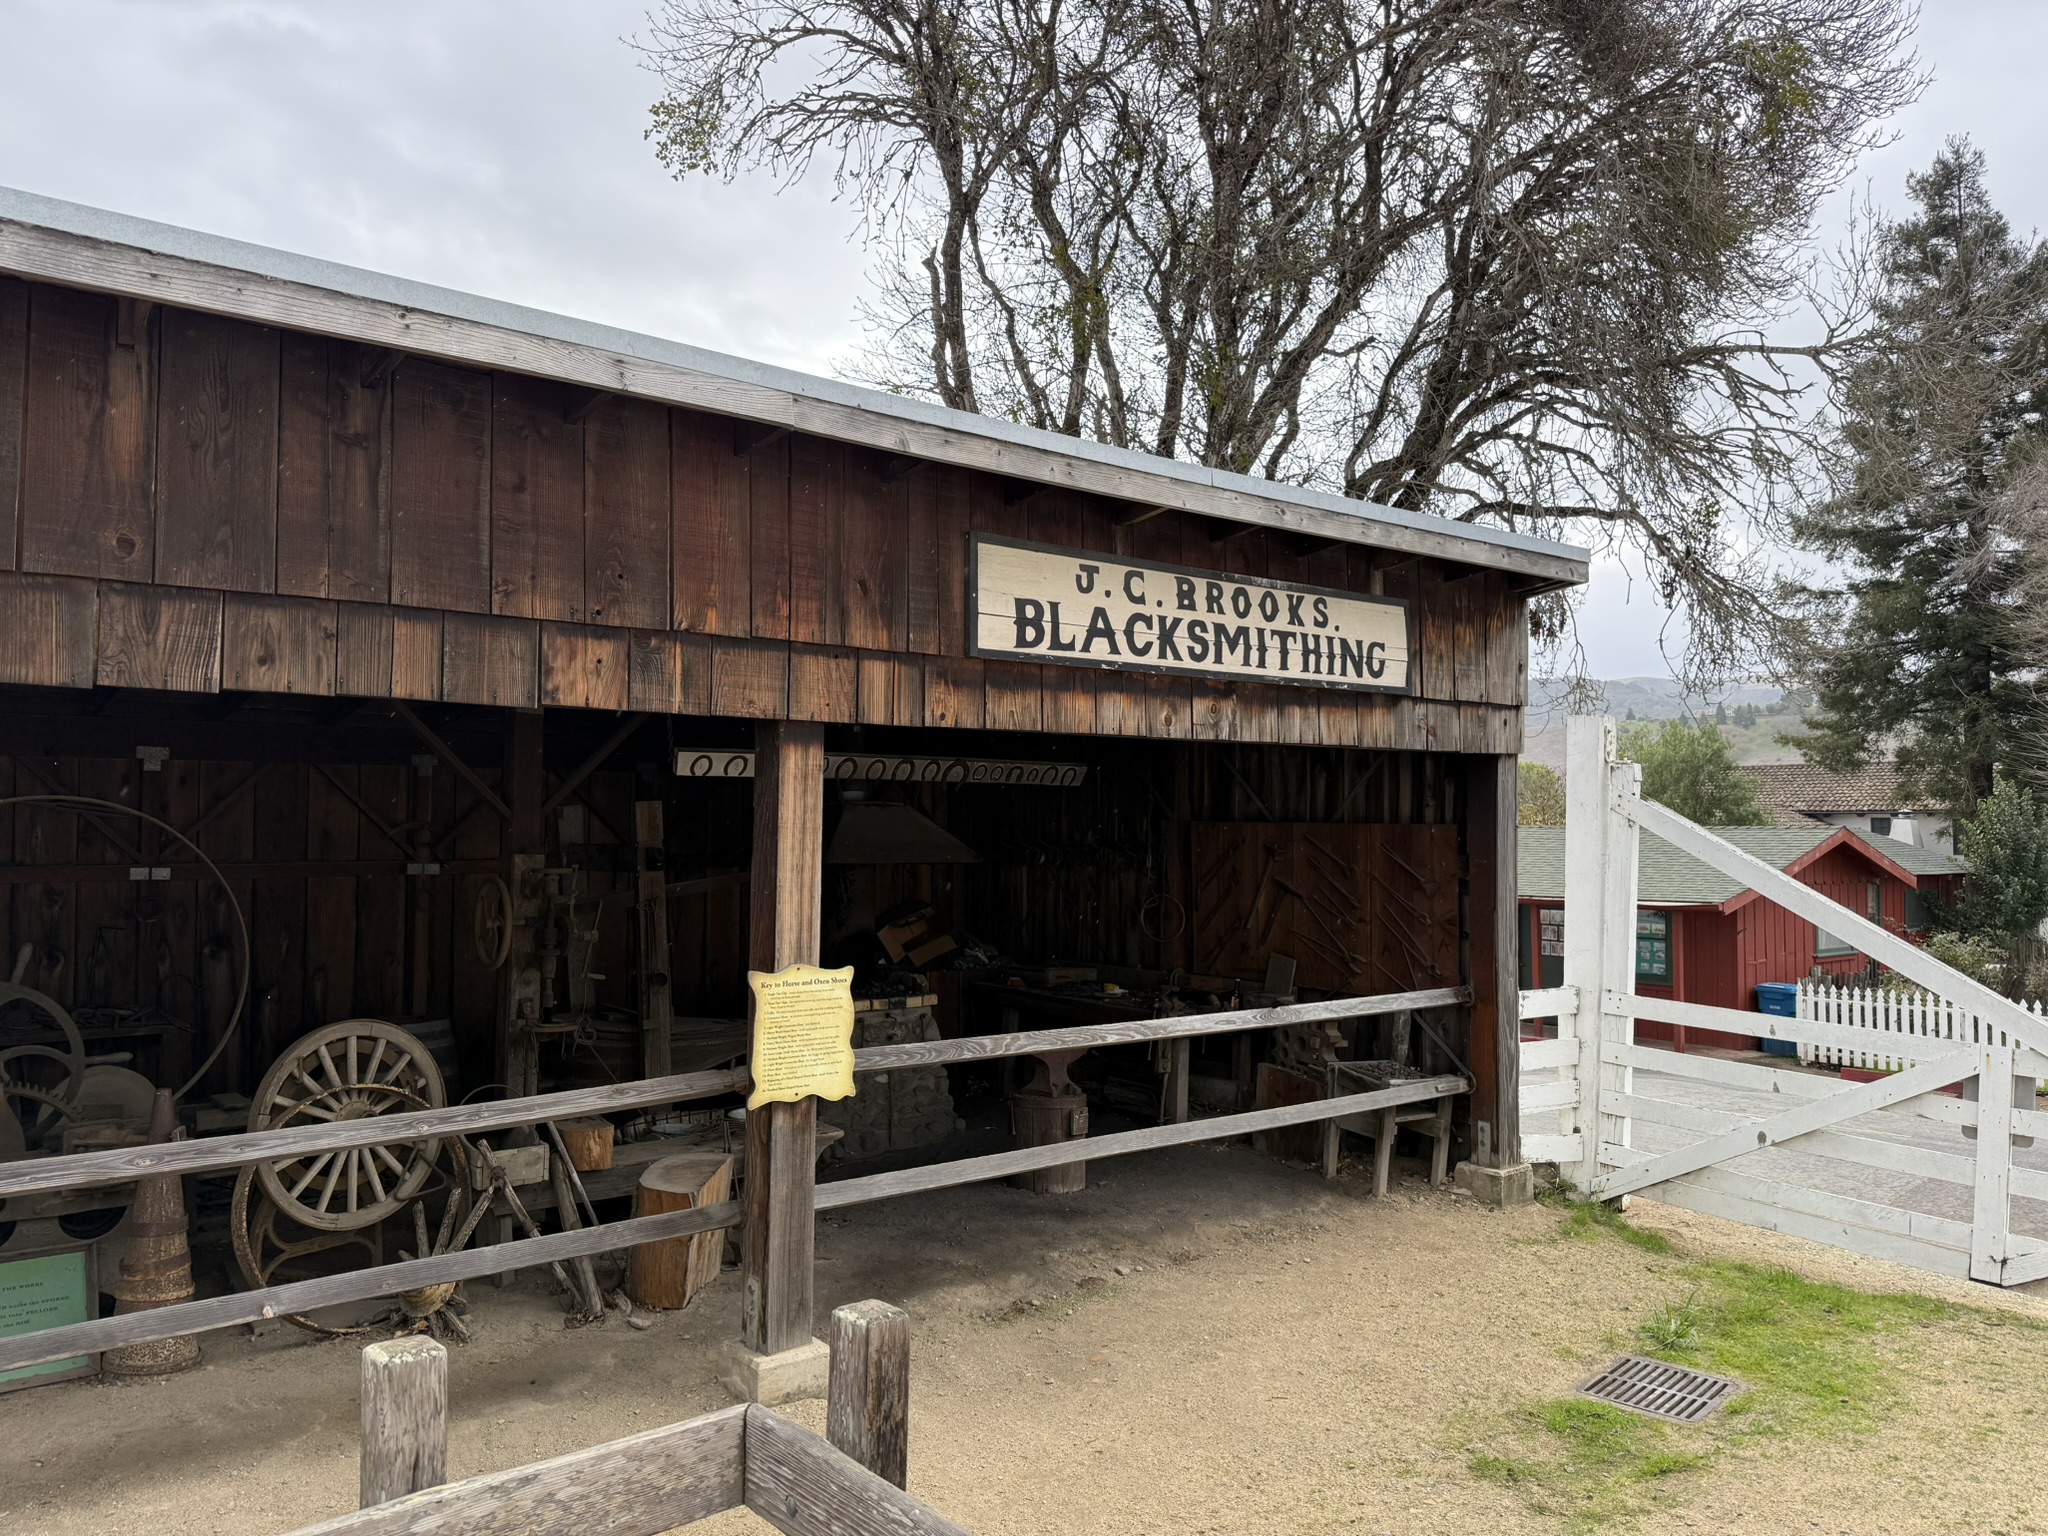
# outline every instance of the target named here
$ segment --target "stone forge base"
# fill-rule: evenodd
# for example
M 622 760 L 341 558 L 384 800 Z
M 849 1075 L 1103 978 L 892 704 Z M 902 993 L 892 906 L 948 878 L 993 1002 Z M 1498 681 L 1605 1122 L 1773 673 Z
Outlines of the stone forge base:
M 816 1339 L 777 1354 L 756 1353 L 737 1339 L 726 1341 L 721 1350 L 719 1377 L 740 1399 L 767 1407 L 800 1400 L 827 1396 L 830 1356 L 826 1342 Z
M 1499 1167 L 1482 1166 L 1469 1162 L 1459 1162 L 1453 1176 L 1455 1184 L 1484 1204 L 1498 1208 L 1530 1203 L 1535 1195 L 1533 1172 L 1529 1164 L 1521 1163 Z

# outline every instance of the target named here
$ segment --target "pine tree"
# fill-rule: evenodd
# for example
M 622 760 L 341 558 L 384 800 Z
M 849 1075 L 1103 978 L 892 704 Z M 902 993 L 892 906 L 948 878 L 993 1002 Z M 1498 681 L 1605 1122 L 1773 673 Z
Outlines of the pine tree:
M 2048 246 L 2017 238 L 1989 200 L 1983 156 L 1963 140 L 1951 140 L 1926 172 L 1908 178 L 1914 216 L 1878 229 L 1876 325 L 1869 344 L 1841 381 L 1841 469 L 1833 496 L 1801 519 L 1801 532 L 1811 547 L 1844 566 L 1850 610 L 1839 643 L 1817 665 L 1817 706 L 1806 718 L 1814 735 L 1799 742 L 1809 759 L 1839 771 L 1861 766 L 1895 747 L 1905 787 L 1967 815 L 1993 788 L 1994 766 L 2028 750 L 2026 666 L 2012 644 L 2020 575 L 2015 523 L 2007 497 L 2043 443 L 2042 410 L 2048 407 Z

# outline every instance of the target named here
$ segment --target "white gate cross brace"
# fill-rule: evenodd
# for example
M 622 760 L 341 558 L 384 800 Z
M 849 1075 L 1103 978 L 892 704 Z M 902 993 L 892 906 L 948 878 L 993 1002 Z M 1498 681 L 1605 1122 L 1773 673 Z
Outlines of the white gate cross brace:
M 1656 802 L 1618 793 L 1610 804 L 1613 811 L 1816 926 L 2009 1035 L 2015 1043 L 2048 1053 L 2048 1021 L 1934 958 L 1916 944 L 1834 901 L 1831 897 L 1747 853 Z
M 1877 1111 L 1976 1075 L 1980 1066 L 1979 1053 L 1972 1047 L 1922 1063 L 1873 1082 L 1839 1090 L 1763 1120 L 1747 1124 L 1692 1145 L 1601 1176 L 1592 1185 L 1595 1195 L 1611 1198 L 1645 1188 L 1770 1145 L 1778 1145 L 1862 1114 Z

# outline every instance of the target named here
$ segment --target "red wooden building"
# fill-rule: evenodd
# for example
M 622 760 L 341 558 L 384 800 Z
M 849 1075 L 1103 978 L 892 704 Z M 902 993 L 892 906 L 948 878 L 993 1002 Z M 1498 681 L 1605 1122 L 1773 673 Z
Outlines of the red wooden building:
M 1864 974 L 1870 963 L 1850 946 L 1647 832 L 1640 844 L 1636 987 L 1642 994 L 1725 1008 L 1755 1010 L 1758 984 L 1796 982 L 1818 971 L 1844 980 Z M 1813 887 L 1858 914 L 1907 934 L 1929 927 L 1929 898 L 1952 903 L 1963 865 L 1948 855 L 1845 828 L 1817 826 L 1715 828 L 1717 835 Z M 1565 887 L 1565 828 L 1528 826 L 1521 831 L 1518 862 L 1521 974 L 1523 987 L 1561 985 Z M 1638 1021 L 1643 1039 L 1754 1048 L 1751 1038 Z

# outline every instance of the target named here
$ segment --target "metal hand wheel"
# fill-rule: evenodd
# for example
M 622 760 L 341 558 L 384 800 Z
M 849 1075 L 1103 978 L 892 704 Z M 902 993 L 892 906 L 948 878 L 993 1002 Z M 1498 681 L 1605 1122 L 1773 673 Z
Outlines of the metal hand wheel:
M 473 929 L 476 952 L 480 960 L 493 971 L 502 967 L 509 956 L 514 926 L 513 899 L 508 885 L 500 876 L 490 876 L 478 891 L 473 912 Z

